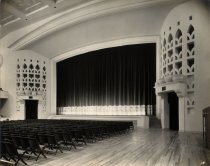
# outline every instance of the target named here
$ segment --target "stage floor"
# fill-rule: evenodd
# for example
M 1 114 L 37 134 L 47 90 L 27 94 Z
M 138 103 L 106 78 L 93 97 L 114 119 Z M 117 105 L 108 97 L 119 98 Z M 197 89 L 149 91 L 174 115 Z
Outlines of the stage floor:
M 136 129 L 136 130 L 127 134 L 116 136 L 93 143 L 88 143 L 88 145 L 79 147 L 77 150 L 72 149 L 71 151 L 64 151 L 64 153 L 57 153 L 57 155 L 50 153 L 47 155 L 49 159 L 44 159 L 42 156 L 37 162 L 31 159 L 27 161 L 29 165 L 38 166 L 106 166 L 191 166 L 206 165 L 210 165 L 210 150 L 203 148 L 202 138 L 202 134 L 194 133 L 182 133 L 173 131 L 157 129 Z

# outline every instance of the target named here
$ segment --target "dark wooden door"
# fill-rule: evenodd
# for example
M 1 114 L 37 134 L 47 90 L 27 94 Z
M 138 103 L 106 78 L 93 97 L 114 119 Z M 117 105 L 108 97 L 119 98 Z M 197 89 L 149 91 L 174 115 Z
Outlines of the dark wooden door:
M 38 100 L 25 100 L 25 118 L 26 120 L 31 119 L 38 119 Z
M 172 130 L 177 130 L 178 132 L 179 128 L 179 108 L 178 97 L 175 92 L 171 92 L 169 93 L 168 94 L 169 111 L 169 128 Z

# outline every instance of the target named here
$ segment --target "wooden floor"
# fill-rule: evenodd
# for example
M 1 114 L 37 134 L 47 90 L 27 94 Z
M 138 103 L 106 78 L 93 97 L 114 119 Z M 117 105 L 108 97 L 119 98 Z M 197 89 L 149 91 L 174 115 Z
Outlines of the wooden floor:
M 86 146 L 80 146 L 77 150 L 65 151 L 56 155 L 52 153 L 48 154 L 48 160 L 41 157 L 37 162 L 31 159 L 30 160 L 26 160 L 29 165 L 34 166 L 191 166 L 210 165 L 210 151 L 204 148 L 203 149 L 202 136 L 201 134 L 184 133 L 180 133 L 172 131 L 157 129 L 143 130 L 145 129 L 138 129 L 128 134 L 117 136 L 94 143 L 90 143 Z

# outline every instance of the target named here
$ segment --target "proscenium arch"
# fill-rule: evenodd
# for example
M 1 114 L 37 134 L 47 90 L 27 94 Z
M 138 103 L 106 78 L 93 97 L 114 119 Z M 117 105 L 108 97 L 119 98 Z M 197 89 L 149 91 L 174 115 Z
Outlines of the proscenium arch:
M 89 52 L 107 48 L 115 47 L 120 46 L 131 45 L 138 44 L 155 43 L 156 45 L 156 80 L 160 78 L 160 37 L 158 36 L 146 36 L 142 37 L 135 37 L 119 39 L 97 43 L 85 46 L 71 50 L 65 53 L 59 55 L 52 59 L 51 60 L 51 114 L 55 115 L 56 113 L 56 102 L 57 104 L 56 98 L 57 94 L 56 89 L 56 78 L 57 80 L 56 71 L 56 63 L 65 59 L 82 54 Z M 157 108 L 159 108 L 159 98 L 156 94 L 156 102 Z M 157 112 L 155 113 L 159 114 L 159 113 L 158 109 Z

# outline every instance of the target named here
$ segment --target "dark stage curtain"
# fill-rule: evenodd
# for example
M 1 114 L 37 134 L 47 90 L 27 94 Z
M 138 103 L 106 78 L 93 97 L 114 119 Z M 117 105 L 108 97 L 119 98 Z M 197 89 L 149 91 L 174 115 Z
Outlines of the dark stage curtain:
M 81 55 L 75 56 L 57 63 L 57 107 L 75 106 L 112 105 L 155 105 L 155 95 L 154 86 L 156 78 L 156 44 L 140 44 L 138 45 L 130 45 L 110 48 L 89 52 Z

